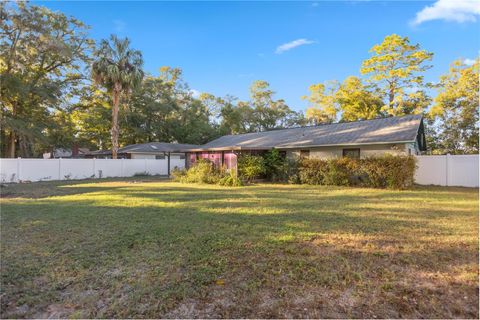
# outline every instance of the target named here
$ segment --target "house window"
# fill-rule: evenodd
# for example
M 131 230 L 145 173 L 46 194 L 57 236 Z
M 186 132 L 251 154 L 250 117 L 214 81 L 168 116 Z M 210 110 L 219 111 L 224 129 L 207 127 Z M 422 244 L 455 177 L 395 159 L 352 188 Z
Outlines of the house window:
M 156 154 L 155 159 L 160 160 L 164 160 L 165 159 L 165 155 L 157 155 Z
M 303 158 L 309 158 L 310 152 L 310 150 L 301 150 L 300 153 L 300 157 Z
M 184 158 L 185 160 L 185 154 L 180 154 L 179 157 L 179 159 L 183 160 Z
M 351 149 L 343 149 L 343 157 L 345 157 L 355 159 L 359 159 L 360 157 L 360 149 L 358 148 L 353 148 Z

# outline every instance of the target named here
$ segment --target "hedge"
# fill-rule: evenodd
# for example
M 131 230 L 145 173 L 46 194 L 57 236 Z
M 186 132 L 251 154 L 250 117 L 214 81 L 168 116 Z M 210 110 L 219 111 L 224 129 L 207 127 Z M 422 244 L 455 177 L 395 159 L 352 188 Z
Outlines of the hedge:
M 301 159 L 298 164 L 298 179 L 299 183 L 321 185 L 356 186 L 397 189 L 404 189 L 413 185 L 416 166 L 416 159 L 412 156 L 396 156 L 385 154 L 387 155 L 358 159 L 343 158 L 335 159 Z
M 307 158 L 296 161 L 284 158 L 282 163 L 276 160 L 270 161 L 259 156 L 245 155 L 239 156 L 238 167 L 238 178 L 234 171 L 215 167 L 213 163 L 207 160 L 200 160 L 187 170 L 176 170 L 172 172 L 174 180 L 186 183 L 197 183 L 218 184 L 228 186 L 240 186 L 245 181 L 250 181 L 261 176 L 274 181 L 280 181 L 292 183 L 319 185 L 354 186 L 397 189 L 404 189 L 413 185 L 416 166 L 416 159 L 412 156 L 396 156 L 385 154 L 387 155 L 358 159 L 343 158 L 333 159 L 323 159 Z M 270 174 L 266 175 L 269 170 Z

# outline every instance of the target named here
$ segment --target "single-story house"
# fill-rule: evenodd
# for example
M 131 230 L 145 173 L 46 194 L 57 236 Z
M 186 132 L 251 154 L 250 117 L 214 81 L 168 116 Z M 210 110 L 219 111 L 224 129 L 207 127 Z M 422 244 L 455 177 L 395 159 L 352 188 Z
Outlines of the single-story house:
M 45 159 L 58 158 L 85 158 L 86 154 L 90 154 L 90 150 L 87 148 L 82 148 L 74 145 L 72 149 L 60 148 L 56 148 L 51 152 L 47 152 L 43 153 L 43 158 Z
M 312 126 L 283 129 L 252 133 L 223 136 L 204 145 L 182 150 L 187 152 L 187 168 L 199 159 L 209 159 L 217 165 L 223 165 L 229 168 L 236 167 L 237 154 L 245 152 L 256 154 L 260 154 L 274 148 L 278 150 L 287 157 L 302 157 L 325 158 L 345 157 L 360 158 L 388 153 L 400 155 L 416 155 L 426 150 L 426 143 L 424 131 L 423 117 L 419 115 L 406 115 L 408 116 L 384 118 L 351 122 L 345 122 Z
M 149 143 L 128 145 L 119 149 L 117 156 L 120 159 L 164 159 L 168 158 L 173 159 L 185 159 L 185 151 L 181 151 L 183 150 L 195 148 L 199 148 L 201 146 L 189 144 L 154 142 Z M 112 157 L 112 153 L 111 150 L 101 150 L 88 153 L 85 158 L 90 158 L 107 159 Z

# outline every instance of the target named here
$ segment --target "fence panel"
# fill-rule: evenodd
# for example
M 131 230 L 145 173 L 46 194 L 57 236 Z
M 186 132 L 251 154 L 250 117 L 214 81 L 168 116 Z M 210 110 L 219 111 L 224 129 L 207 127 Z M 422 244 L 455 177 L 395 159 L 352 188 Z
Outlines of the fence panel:
M 479 187 L 479 155 L 455 155 L 447 157 L 448 161 L 447 181 L 449 186 L 456 186 Z
M 94 162 L 95 168 L 95 176 L 96 178 L 119 177 L 123 176 L 122 173 L 122 160 L 104 159 L 94 159 L 95 163 Z
M 141 174 L 146 172 L 146 160 L 144 159 L 131 159 L 129 160 L 123 160 L 124 164 L 123 172 L 123 176 L 133 176 L 137 174 Z
M 18 179 L 24 181 L 43 181 L 58 180 L 62 180 L 65 178 L 61 176 L 61 164 L 60 159 L 20 159 L 19 162 L 20 162 L 18 175 Z
M 436 185 L 445 186 L 447 185 L 446 174 L 446 156 L 417 156 L 417 164 L 418 166 L 415 175 L 415 179 L 416 183 L 424 185 Z
M 417 156 L 418 163 L 418 167 L 416 171 L 415 178 L 416 183 L 423 185 L 457 186 L 472 187 L 479 187 L 479 155 L 435 155 L 433 156 Z
M 0 182 L 36 181 L 62 180 L 73 179 L 99 178 L 114 177 L 130 177 L 136 174 L 146 173 L 152 175 L 168 175 L 168 159 L 120 159 L 116 160 L 110 159 L 19 159 L 0 159 Z M 179 163 L 175 163 L 175 166 L 184 168 L 184 159 Z
M 61 174 L 60 176 L 61 180 L 76 179 L 81 179 L 94 178 L 95 173 L 93 166 L 93 160 L 87 159 L 59 159 L 60 162 Z
M 19 159 L 3 159 L 1 160 L 0 171 L 0 181 L 3 182 L 18 182 L 18 169 L 17 167 L 19 163 Z
M 146 172 L 147 172 L 152 175 L 167 175 L 168 173 L 168 165 L 167 160 L 162 160 L 146 159 Z

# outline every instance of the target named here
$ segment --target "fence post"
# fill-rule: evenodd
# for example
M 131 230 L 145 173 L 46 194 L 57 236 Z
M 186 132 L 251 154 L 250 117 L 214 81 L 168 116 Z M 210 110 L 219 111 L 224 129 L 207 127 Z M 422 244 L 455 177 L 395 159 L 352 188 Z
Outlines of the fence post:
M 146 175 L 147 172 L 147 160 L 145 157 L 144 162 L 144 171 Z
M 93 178 L 96 178 L 96 165 L 95 158 L 92 159 L 93 165 Z
M 446 180 L 445 178 L 446 184 L 446 186 L 449 186 L 449 159 L 450 155 L 448 152 L 446 155 L 446 170 L 445 175 L 446 173 Z
M 61 162 L 62 158 L 59 158 L 58 161 L 58 180 L 62 180 L 61 171 Z
M 124 177 L 124 158 L 122 158 L 121 161 L 121 177 Z
M 21 157 L 18 157 L 17 160 L 17 178 L 16 176 L 17 182 L 19 182 L 21 181 Z

